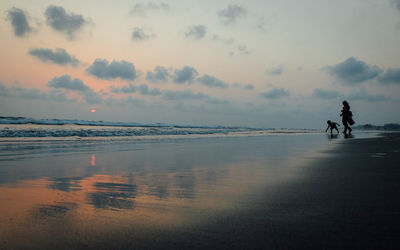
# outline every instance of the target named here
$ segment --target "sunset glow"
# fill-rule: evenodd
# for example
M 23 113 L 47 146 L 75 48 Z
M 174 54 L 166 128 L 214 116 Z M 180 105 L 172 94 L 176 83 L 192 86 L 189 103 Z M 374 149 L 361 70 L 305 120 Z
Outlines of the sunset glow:
M 371 123 L 379 124 L 399 122 L 400 114 L 397 108 L 400 97 L 399 39 L 400 9 L 394 0 L 374 1 L 355 0 L 350 3 L 322 0 L 309 1 L 305 4 L 300 1 L 210 1 L 120 1 L 116 4 L 109 1 L 48 1 L 40 6 L 29 0 L 2 0 L 0 6 L 3 16 L 0 20 L 1 35 L 0 48 L 0 115 L 40 118 L 85 119 L 85 109 L 95 113 L 94 104 L 103 111 L 96 118 L 105 121 L 210 125 L 240 125 L 262 127 L 318 128 L 325 125 L 326 119 L 339 119 L 340 103 L 348 99 L 356 117 L 356 124 Z M 305 11 L 304 6 L 312 6 Z M 66 23 L 60 27 L 56 23 Z

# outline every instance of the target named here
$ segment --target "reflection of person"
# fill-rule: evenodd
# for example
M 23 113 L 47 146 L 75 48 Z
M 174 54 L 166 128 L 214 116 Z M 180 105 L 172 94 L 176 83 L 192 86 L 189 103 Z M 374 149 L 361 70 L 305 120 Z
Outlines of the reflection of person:
M 349 123 L 352 122 L 352 112 L 350 111 L 350 107 L 347 101 L 344 101 L 342 102 L 343 106 L 342 110 L 341 110 L 342 122 L 344 126 L 344 130 L 343 133 L 346 134 L 347 134 L 347 129 L 351 134 L 352 129 L 350 128 Z
M 327 131 L 330 127 L 331 135 L 334 128 L 335 130 L 336 128 L 337 133 L 339 133 L 339 131 L 337 127 L 337 126 L 341 126 L 339 124 L 335 122 L 331 122 L 330 120 L 327 121 L 328 127 L 326 129 L 326 133 Z

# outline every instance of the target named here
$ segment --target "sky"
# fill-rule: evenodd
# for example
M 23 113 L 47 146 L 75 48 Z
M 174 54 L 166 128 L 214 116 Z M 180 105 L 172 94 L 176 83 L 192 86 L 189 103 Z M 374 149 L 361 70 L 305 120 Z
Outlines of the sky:
M 36 118 L 48 118 L 198 125 L 243 126 L 270 128 L 325 128 L 327 119 L 340 122 L 341 101 L 347 100 L 350 104 L 356 124 L 371 124 L 400 123 L 400 0 L 284 0 L 280 1 L 258 0 L 236 1 L 220 0 L 120 1 L 92 0 L 83 1 L 73 0 L 1 0 L 0 5 L 0 116 L 20 116 Z

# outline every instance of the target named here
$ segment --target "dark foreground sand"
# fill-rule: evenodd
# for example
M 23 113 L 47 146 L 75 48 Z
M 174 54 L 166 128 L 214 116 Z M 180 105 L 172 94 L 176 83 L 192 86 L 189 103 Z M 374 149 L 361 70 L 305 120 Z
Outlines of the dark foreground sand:
M 253 210 L 243 214 L 231 216 L 217 220 L 214 224 L 192 231 L 164 233 L 164 237 L 159 237 L 159 241 L 151 243 L 150 247 L 161 248 L 198 248 L 273 249 L 400 249 L 400 134 L 385 134 L 381 138 L 344 140 L 334 150 L 327 152 L 327 157 L 313 161 L 307 168 L 305 177 L 290 184 L 284 185 L 274 192 L 274 197 L 266 197 L 266 201 L 255 206 Z

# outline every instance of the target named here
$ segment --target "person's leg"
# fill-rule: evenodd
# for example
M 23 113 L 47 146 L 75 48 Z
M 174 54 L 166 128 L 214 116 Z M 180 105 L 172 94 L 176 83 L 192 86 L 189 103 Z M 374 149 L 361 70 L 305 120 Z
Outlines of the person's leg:
M 348 123 L 346 121 L 346 131 L 349 130 L 347 131 L 351 132 L 351 129 Z
M 347 121 L 343 120 L 345 121 L 342 121 L 343 125 L 344 125 L 344 129 L 343 133 L 345 133 L 346 135 L 348 126 L 347 123 Z

